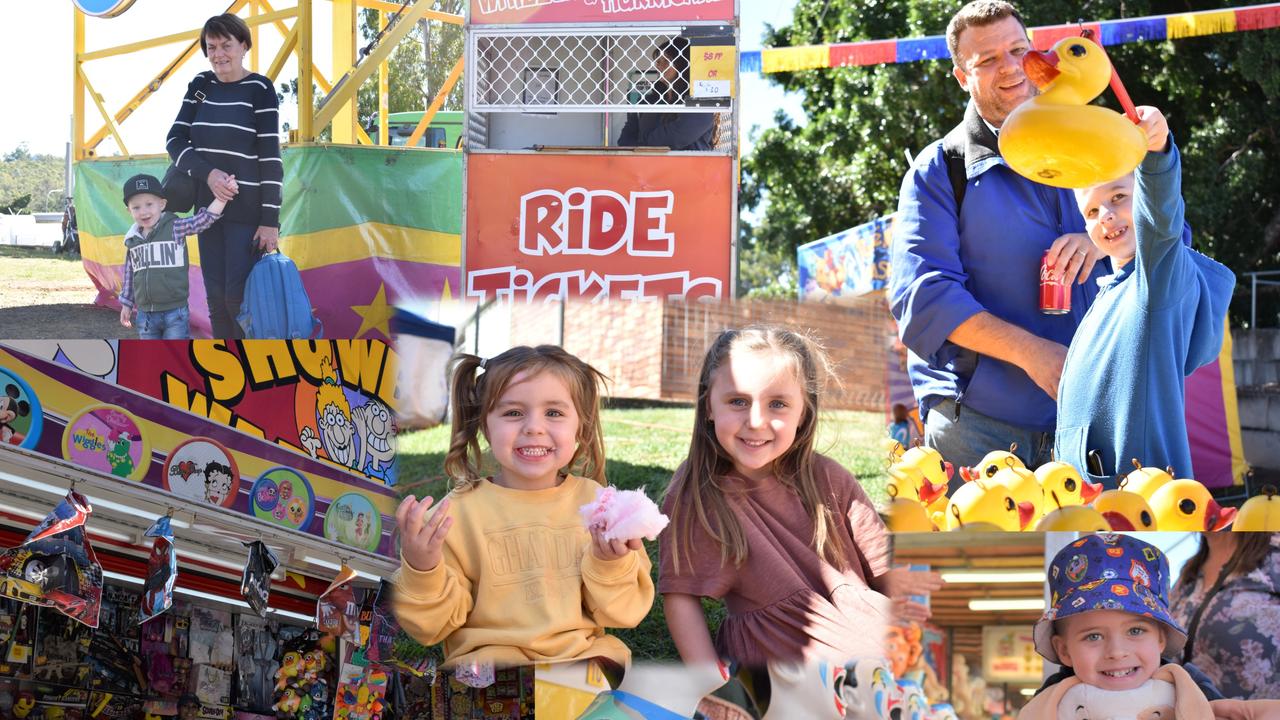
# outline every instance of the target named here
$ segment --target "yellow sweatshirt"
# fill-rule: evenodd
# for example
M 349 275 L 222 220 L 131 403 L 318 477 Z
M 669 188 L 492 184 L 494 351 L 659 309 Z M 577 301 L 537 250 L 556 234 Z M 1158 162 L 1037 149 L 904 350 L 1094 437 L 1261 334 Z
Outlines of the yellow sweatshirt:
M 588 532 L 577 510 L 595 498 L 599 484 L 591 479 L 570 475 L 557 487 L 532 491 L 509 489 L 481 479 L 472 490 L 449 494 L 454 522 L 445 539 L 442 562 L 428 572 L 417 571 L 402 560 L 393 606 L 400 624 L 412 637 L 427 645 L 443 641 L 447 666 L 479 660 L 500 666 L 565 661 L 602 657 L 626 666 L 631 651 L 615 637 L 604 634 L 604 627 L 634 627 L 649 613 L 654 597 L 649 557 L 637 550 L 619 559 L 605 562 L 595 557 Z

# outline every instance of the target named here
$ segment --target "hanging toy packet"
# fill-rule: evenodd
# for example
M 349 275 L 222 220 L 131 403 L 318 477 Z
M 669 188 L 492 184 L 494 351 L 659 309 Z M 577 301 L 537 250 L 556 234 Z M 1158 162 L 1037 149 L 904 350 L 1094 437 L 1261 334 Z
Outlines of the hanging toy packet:
M 91 628 L 98 627 L 103 587 L 102 568 L 90 543 L 84 526 L 93 511 L 88 500 L 74 490 L 69 490 L 66 496 L 32 532 L 20 546 L 0 551 L 0 567 L 6 568 L 0 594 L 31 604 L 51 608 Z
M 138 623 L 141 624 L 163 613 L 172 606 L 174 598 L 173 592 L 177 574 L 177 559 L 170 517 L 166 515 L 161 517 L 145 532 L 145 536 L 154 538 L 141 600 Z
M 358 622 L 359 616 L 359 608 L 355 600 L 354 590 L 350 583 L 356 578 L 356 572 L 344 564 L 328 588 L 322 593 L 317 602 L 316 625 L 320 632 L 347 640 L 357 645 L 360 643 Z
M 274 554 L 262 541 L 254 541 L 248 544 L 249 554 L 246 566 L 242 576 L 241 595 L 259 617 L 265 617 L 268 606 L 268 600 L 270 588 L 270 577 L 279 564 L 278 558 Z

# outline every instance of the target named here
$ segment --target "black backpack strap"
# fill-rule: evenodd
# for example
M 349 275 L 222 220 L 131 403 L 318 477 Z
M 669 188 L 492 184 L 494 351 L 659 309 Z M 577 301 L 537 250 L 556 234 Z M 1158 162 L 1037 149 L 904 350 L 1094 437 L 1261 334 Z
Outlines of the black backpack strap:
M 943 140 L 943 151 L 948 175 L 956 203 L 957 218 L 964 200 L 967 184 L 967 178 L 965 166 L 965 153 L 966 139 L 965 128 L 962 123 L 946 135 Z
M 206 98 L 206 90 L 213 78 L 213 74 L 211 70 L 207 74 L 203 72 L 198 74 L 196 78 L 199 82 L 196 86 L 195 90 L 192 95 L 197 104 L 202 103 Z

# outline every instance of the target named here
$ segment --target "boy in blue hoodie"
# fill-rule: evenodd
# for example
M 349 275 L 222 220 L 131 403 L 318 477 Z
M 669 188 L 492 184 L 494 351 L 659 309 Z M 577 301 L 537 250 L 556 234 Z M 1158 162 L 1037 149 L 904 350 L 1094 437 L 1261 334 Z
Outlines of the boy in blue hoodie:
M 1132 459 L 1157 467 L 1172 466 L 1180 476 L 1191 477 L 1191 457 L 1185 418 L 1185 377 L 1216 358 L 1222 348 L 1226 314 L 1236 278 L 1228 268 L 1191 249 L 1181 193 L 1180 157 L 1162 113 L 1154 107 L 1138 107 L 1140 126 L 1148 137 L 1148 153 L 1134 174 L 1075 192 L 1092 242 L 1110 257 L 1113 274 L 1099 280 L 1100 292 L 1080 325 L 1069 348 L 1059 388 L 1055 455 L 1109 488 L 1117 487 L 1118 477 L 1132 468 Z M 1090 451 L 1100 454 L 1100 468 L 1087 462 Z

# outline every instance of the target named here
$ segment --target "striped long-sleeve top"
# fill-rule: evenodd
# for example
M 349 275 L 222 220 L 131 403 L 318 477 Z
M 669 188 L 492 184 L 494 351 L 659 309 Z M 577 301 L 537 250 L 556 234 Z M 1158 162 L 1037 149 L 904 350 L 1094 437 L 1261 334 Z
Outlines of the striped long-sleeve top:
M 169 132 L 166 147 L 174 164 L 197 180 L 196 206 L 209 204 L 214 198 L 207 184 L 207 176 L 215 168 L 234 175 L 239 186 L 239 194 L 226 206 L 223 221 L 278 228 L 282 194 L 283 169 L 280 151 L 278 100 L 270 80 L 253 72 L 234 83 L 221 83 L 207 70 L 190 83 L 177 117 Z M 197 91 L 203 83 L 204 100 L 197 98 Z

